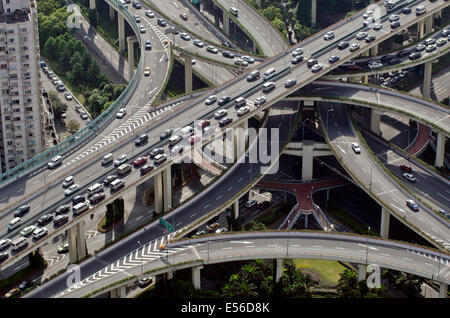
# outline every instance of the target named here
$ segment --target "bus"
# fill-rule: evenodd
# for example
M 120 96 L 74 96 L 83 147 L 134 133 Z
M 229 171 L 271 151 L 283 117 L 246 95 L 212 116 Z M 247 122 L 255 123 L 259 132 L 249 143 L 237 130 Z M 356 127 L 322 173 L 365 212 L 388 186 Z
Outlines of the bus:
M 393 10 L 397 8 L 398 8 L 399 5 L 406 2 L 408 0 L 388 0 L 387 2 L 386 0 L 385 6 L 388 12 Z

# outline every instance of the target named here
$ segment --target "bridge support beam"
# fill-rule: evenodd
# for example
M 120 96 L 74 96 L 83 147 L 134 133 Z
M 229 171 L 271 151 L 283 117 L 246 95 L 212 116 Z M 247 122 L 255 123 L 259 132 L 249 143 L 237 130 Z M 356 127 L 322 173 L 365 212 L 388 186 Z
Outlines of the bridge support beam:
M 417 34 L 418 40 L 422 39 L 424 37 L 425 33 L 425 22 L 426 21 L 422 20 L 418 22 L 417 27 Z
M 164 194 L 164 212 L 168 211 L 173 207 L 172 202 L 172 181 L 171 170 L 171 166 L 169 166 L 162 172 L 163 174 Z
M 233 219 L 235 220 L 239 218 L 239 200 L 236 200 L 233 204 Z
M 115 10 L 113 6 L 109 5 L 109 12 L 110 20 L 113 21 L 115 20 Z
M 89 8 L 92 9 L 96 9 L 96 1 L 94 0 L 89 0 Z
M 223 30 L 226 35 L 229 36 L 230 32 L 229 28 L 230 22 L 229 20 L 230 18 L 226 11 L 223 11 Z
M 358 282 L 366 280 L 366 265 L 362 264 L 358 264 Z
M 309 214 L 304 214 L 305 216 L 305 229 L 309 228 L 308 227 L 308 218 Z
M 203 270 L 203 266 L 194 266 L 196 267 L 192 267 L 192 284 L 193 284 L 195 289 L 200 290 L 201 288 L 201 274 L 200 272 L 202 268 Z
M 370 52 L 371 56 L 377 56 L 378 54 L 378 48 L 379 48 L 378 44 L 376 45 L 370 49 Z
M 130 81 L 134 74 L 135 71 L 134 66 L 135 63 L 134 58 L 134 43 L 137 42 L 137 38 L 134 36 L 129 36 L 131 37 L 127 37 L 127 41 L 128 47 L 127 45 L 128 55 L 128 74 Z
M 75 225 L 68 229 L 69 254 L 69 263 L 76 263 L 87 255 L 87 250 L 85 238 L 85 225 L 83 220 Z
M 313 176 L 313 161 L 314 145 L 313 141 L 310 141 L 306 140 L 308 141 L 303 141 L 302 150 L 302 181 L 307 181 L 312 180 Z
M 274 261 L 274 265 L 275 269 L 274 272 L 275 278 L 274 276 L 275 283 L 278 283 L 280 280 L 282 276 L 283 263 L 283 259 L 275 259 Z
M 370 128 L 373 133 L 377 135 L 379 135 L 381 134 L 380 125 L 381 114 L 378 110 L 372 109 L 371 110 L 371 117 Z
M 427 62 L 424 67 L 424 71 L 423 90 L 423 97 L 428 98 L 430 98 L 431 87 L 432 67 L 432 62 Z
M 162 173 L 159 173 L 154 176 L 154 204 L 155 212 L 159 214 L 159 213 L 163 212 L 163 190 Z
M 118 25 L 119 43 L 119 47 L 120 53 L 123 53 L 125 49 L 125 23 L 123 15 L 120 14 L 120 12 L 118 12 Z
M 110 298 L 126 298 L 126 286 L 122 286 L 114 289 L 110 291 Z
M 444 163 L 445 143 L 445 135 L 441 134 L 443 133 L 438 133 L 437 136 L 436 155 L 435 162 L 435 166 L 438 167 L 442 167 Z
M 444 283 L 440 283 L 439 296 L 439 298 L 447 298 L 448 286 L 448 285 Z
M 384 239 L 388 239 L 389 235 L 389 228 L 390 214 L 388 210 L 383 207 L 382 206 L 381 215 L 380 233 L 380 237 Z
M 314 27 L 316 26 L 317 20 L 317 0 L 312 0 L 311 5 L 311 26 Z
M 432 32 L 433 28 L 433 24 L 434 20 L 432 15 L 426 18 L 425 19 L 425 31 L 426 33 L 424 34 L 430 34 L 428 33 Z
M 245 151 L 246 143 L 246 132 L 248 128 L 248 122 L 247 120 L 242 123 L 236 127 L 234 129 L 234 154 L 236 157 L 236 159 L 243 155 Z
M 191 56 L 182 54 L 184 58 L 185 76 L 185 93 L 188 93 L 192 91 L 192 60 Z

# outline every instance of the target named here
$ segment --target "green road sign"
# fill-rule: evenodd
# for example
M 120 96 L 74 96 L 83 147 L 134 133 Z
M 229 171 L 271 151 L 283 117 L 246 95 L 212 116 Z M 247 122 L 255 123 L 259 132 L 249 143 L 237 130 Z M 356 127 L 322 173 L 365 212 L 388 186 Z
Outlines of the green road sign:
M 173 225 L 168 222 L 167 221 L 160 217 L 159 220 L 159 221 L 168 231 L 173 232 L 174 232 L 174 228 Z

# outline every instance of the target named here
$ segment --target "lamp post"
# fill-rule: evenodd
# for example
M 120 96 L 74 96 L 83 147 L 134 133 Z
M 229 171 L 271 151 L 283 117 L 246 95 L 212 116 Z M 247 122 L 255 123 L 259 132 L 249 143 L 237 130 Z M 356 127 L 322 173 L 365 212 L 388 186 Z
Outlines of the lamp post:
M 365 262 L 367 266 L 368 258 L 368 238 L 370 229 L 370 225 L 368 228 L 366 240 L 366 260 Z
M 143 274 L 143 264 L 141 260 L 141 277 Z M 141 245 L 140 241 L 137 241 L 141 248 L 142 248 L 142 243 Z

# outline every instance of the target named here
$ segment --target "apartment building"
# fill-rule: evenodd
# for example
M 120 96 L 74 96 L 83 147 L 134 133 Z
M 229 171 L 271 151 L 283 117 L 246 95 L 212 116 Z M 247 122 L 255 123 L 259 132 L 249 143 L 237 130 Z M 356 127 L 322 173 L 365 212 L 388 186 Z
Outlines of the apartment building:
M 36 5 L 35 0 L 0 0 L 0 168 L 2 173 L 10 169 L 43 151 L 45 147 L 43 142 L 42 111 L 40 80 L 40 62 Z

